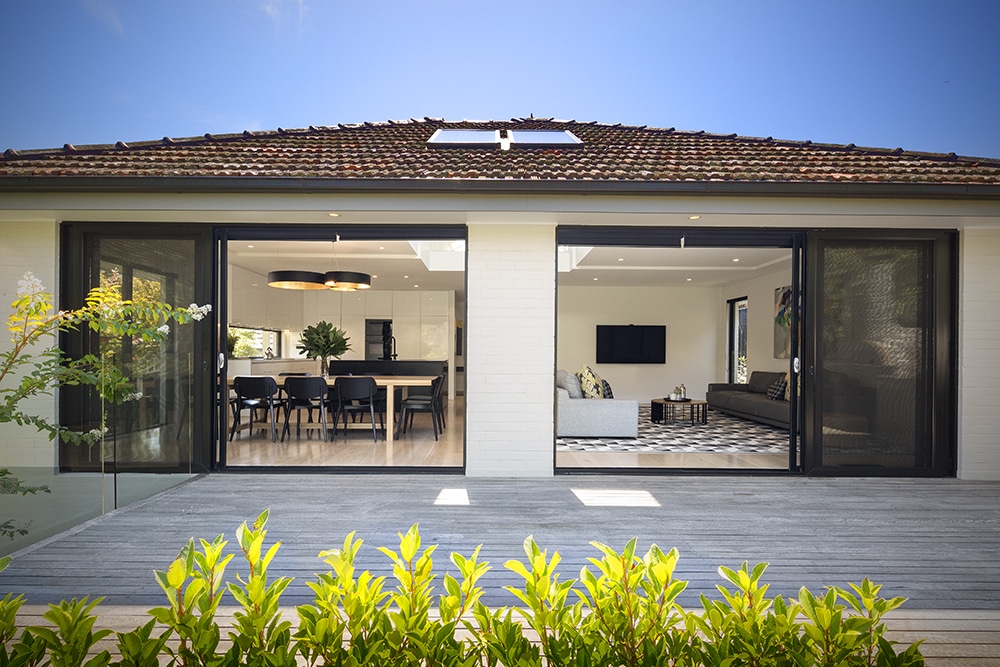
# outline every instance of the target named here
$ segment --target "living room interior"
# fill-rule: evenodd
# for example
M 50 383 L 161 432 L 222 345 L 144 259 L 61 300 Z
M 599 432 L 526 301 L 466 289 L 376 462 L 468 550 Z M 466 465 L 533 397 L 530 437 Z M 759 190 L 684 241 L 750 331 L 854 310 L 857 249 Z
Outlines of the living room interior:
M 675 387 L 685 385 L 687 398 L 704 401 L 709 384 L 726 381 L 739 364 L 744 371 L 787 371 L 789 359 L 774 357 L 774 292 L 791 281 L 791 250 L 786 248 L 727 248 L 599 247 L 559 247 L 557 368 L 575 375 L 586 365 L 611 385 L 616 401 L 634 401 L 627 418 L 635 431 L 622 438 L 584 432 L 565 437 L 556 433 L 556 469 L 788 469 L 788 429 L 706 409 L 706 423 L 687 418 L 691 412 L 682 410 L 660 423 L 651 422 L 650 400 L 667 397 Z M 318 372 L 317 362 L 303 359 L 295 347 L 302 327 L 322 318 L 344 327 L 359 343 L 364 315 L 347 316 L 346 300 L 384 301 L 386 293 L 449 293 L 448 325 L 455 334 L 452 351 L 432 350 L 406 338 L 396 317 L 398 359 L 441 360 L 454 366 L 453 389 L 446 398 L 447 426 L 435 441 L 429 428 L 411 429 L 388 445 L 353 431 L 326 446 L 315 429 L 274 445 L 265 431 L 250 437 L 242 433 L 226 446 L 228 466 L 382 466 L 461 467 L 464 448 L 461 325 L 464 308 L 464 243 L 456 241 L 428 245 L 405 241 L 267 241 L 229 243 L 230 327 L 255 333 L 256 347 L 249 352 L 243 344 L 229 361 L 229 374 L 257 374 L 279 369 Z M 598 363 L 594 353 L 598 325 L 661 325 L 665 331 L 664 363 Z M 276 289 L 266 285 L 269 270 L 287 267 L 324 271 L 334 267 L 371 273 L 371 290 L 333 293 Z M 728 301 L 745 297 L 744 359 L 737 360 L 729 347 L 731 342 Z M 345 361 L 366 359 L 363 343 L 344 355 Z M 431 254 L 436 253 L 438 270 L 432 269 Z
M 556 409 L 573 410 L 571 419 L 562 419 L 557 428 L 556 469 L 749 469 L 787 470 L 789 466 L 789 437 L 787 424 L 766 423 L 735 410 L 727 414 L 705 405 L 693 413 L 681 403 L 668 407 L 667 420 L 651 422 L 651 400 L 667 398 L 683 384 L 687 400 L 704 401 L 710 384 L 724 382 L 739 371 L 748 380 L 755 370 L 763 382 L 765 370 L 783 378 L 789 367 L 788 350 L 775 348 L 775 299 L 791 283 L 792 251 L 787 248 L 644 248 L 572 246 L 560 248 L 562 270 L 558 279 L 557 369 L 576 376 L 585 366 L 610 385 L 616 406 L 597 406 L 586 399 L 569 399 L 562 393 Z M 596 356 L 598 326 L 649 325 L 665 328 L 666 357 L 653 363 L 598 363 Z M 625 419 L 624 413 L 638 412 L 638 429 L 632 432 L 590 424 L 580 429 L 574 422 L 596 410 L 604 410 L 606 420 Z M 741 334 L 730 330 L 729 302 L 738 300 L 745 304 L 744 354 L 741 359 L 729 348 Z M 788 397 L 784 391 L 771 407 L 788 414 Z

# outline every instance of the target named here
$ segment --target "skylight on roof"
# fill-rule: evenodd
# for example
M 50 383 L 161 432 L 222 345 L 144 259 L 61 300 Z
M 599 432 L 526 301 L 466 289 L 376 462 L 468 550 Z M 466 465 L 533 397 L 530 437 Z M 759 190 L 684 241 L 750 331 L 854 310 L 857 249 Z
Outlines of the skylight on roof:
M 568 130 L 509 130 L 508 134 L 512 147 L 565 147 L 582 146 L 583 142 Z
M 445 129 L 437 129 L 428 141 L 429 145 L 457 147 L 494 147 L 500 145 L 500 132 L 496 130 Z

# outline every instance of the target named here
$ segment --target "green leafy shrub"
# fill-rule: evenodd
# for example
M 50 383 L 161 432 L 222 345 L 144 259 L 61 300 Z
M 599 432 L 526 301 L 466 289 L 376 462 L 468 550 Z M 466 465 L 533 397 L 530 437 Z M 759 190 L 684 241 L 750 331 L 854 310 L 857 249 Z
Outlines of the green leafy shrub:
M 350 532 L 341 546 L 318 554 L 330 569 L 306 584 L 314 592 L 313 602 L 296 607 L 297 627 L 281 615 L 280 598 L 292 580 L 286 577 L 269 578 L 268 570 L 282 543 L 266 544 L 268 511 L 263 511 L 249 527 L 245 521 L 237 531 L 237 542 L 248 570 L 227 583 L 224 574 L 235 554 L 224 554 L 228 543 L 221 535 L 210 542 L 189 540 L 167 570 L 153 573 L 169 604 L 149 611 L 152 620 L 130 632 L 117 633 L 117 660 L 106 650 L 95 652 L 95 645 L 111 631 L 94 629 L 98 600 L 53 604 L 45 615 L 52 627 L 28 627 L 17 633 L 16 615 L 24 600 L 10 595 L 0 600 L 0 667 L 152 667 L 163 664 L 181 667 L 291 667 L 295 665 L 349 667 L 705 667 L 766 666 L 787 667 L 902 667 L 923 664 L 918 642 L 897 651 L 885 637 L 884 615 L 904 604 L 904 598 L 880 598 L 880 587 L 867 580 L 846 588 L 830 587 L 820 596 L 802 587 L 796 600 L 767 596 L 766 563 L 718 570 L 730 587 L 717 585 L 721 600 L 701 596 L 702 610 L 685 610 L 676 601 L 688 584 L 673 577 L 679 555 L 675 549 L 665 552 L 654 544 L 641 556 L 634 538 L 619 552 L 606 544 L 592 543 L 599 553 L 579 572 L 579 579 L 563 579 L 557 569 L 562 557 L 544 550 L 529 536 L 524 543 L 525 560 L 509 560 L 504 567 L 522 577 L 522 585 L 505 587 L 521 605 L 491 609 L 482 603 L 481 579 L 491 568 L 479 559 L 479 547 L 468 557 L 453 552 L 449 558 L 456 571 L 441 576 L 442 592 L 435 595 L 434 546 L 423 547 L 417 525 L 400 534 L 397 548 L 378 548 L 390 561 L 395 585 L 355 566 L 363 542 Z M 240 606 L 225 645 L 215 615 L 226 591 Z

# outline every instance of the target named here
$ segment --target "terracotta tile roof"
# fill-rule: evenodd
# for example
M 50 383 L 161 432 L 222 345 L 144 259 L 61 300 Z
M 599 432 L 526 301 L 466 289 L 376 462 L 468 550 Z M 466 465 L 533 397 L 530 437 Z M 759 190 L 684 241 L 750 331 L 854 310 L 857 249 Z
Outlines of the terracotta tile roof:
M 530 182 L 681 183 L 857 183 L 951 185 L 1000 185 L 1000 160 L 863 147 L 714 134 L 666 129 L 532 118 L 503 121 L 447 121 L 430 118 L 220 135 L 127 144 L 83 146 L 49 150 L 7 151 L 0 158 L 0 183 L 48 177 L 228 179 L 436 180 Z M 430 146 L 426 141 L 438 129 L 567 129 L 584 142 L 580 148 L 463 148 Z

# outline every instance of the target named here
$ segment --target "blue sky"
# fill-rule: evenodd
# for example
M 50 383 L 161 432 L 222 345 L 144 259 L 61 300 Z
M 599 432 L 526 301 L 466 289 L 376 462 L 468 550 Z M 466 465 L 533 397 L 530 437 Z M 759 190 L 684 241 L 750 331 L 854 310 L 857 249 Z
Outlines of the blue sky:
M 0 151 L 129 141 L 430 116 L 451 119 L 504 119 L 529 115 L 892 148 L 1000 158 L 1000 0 L 707 0 L 518 2 L 247 0 L 8 0 L 0 2 Z

